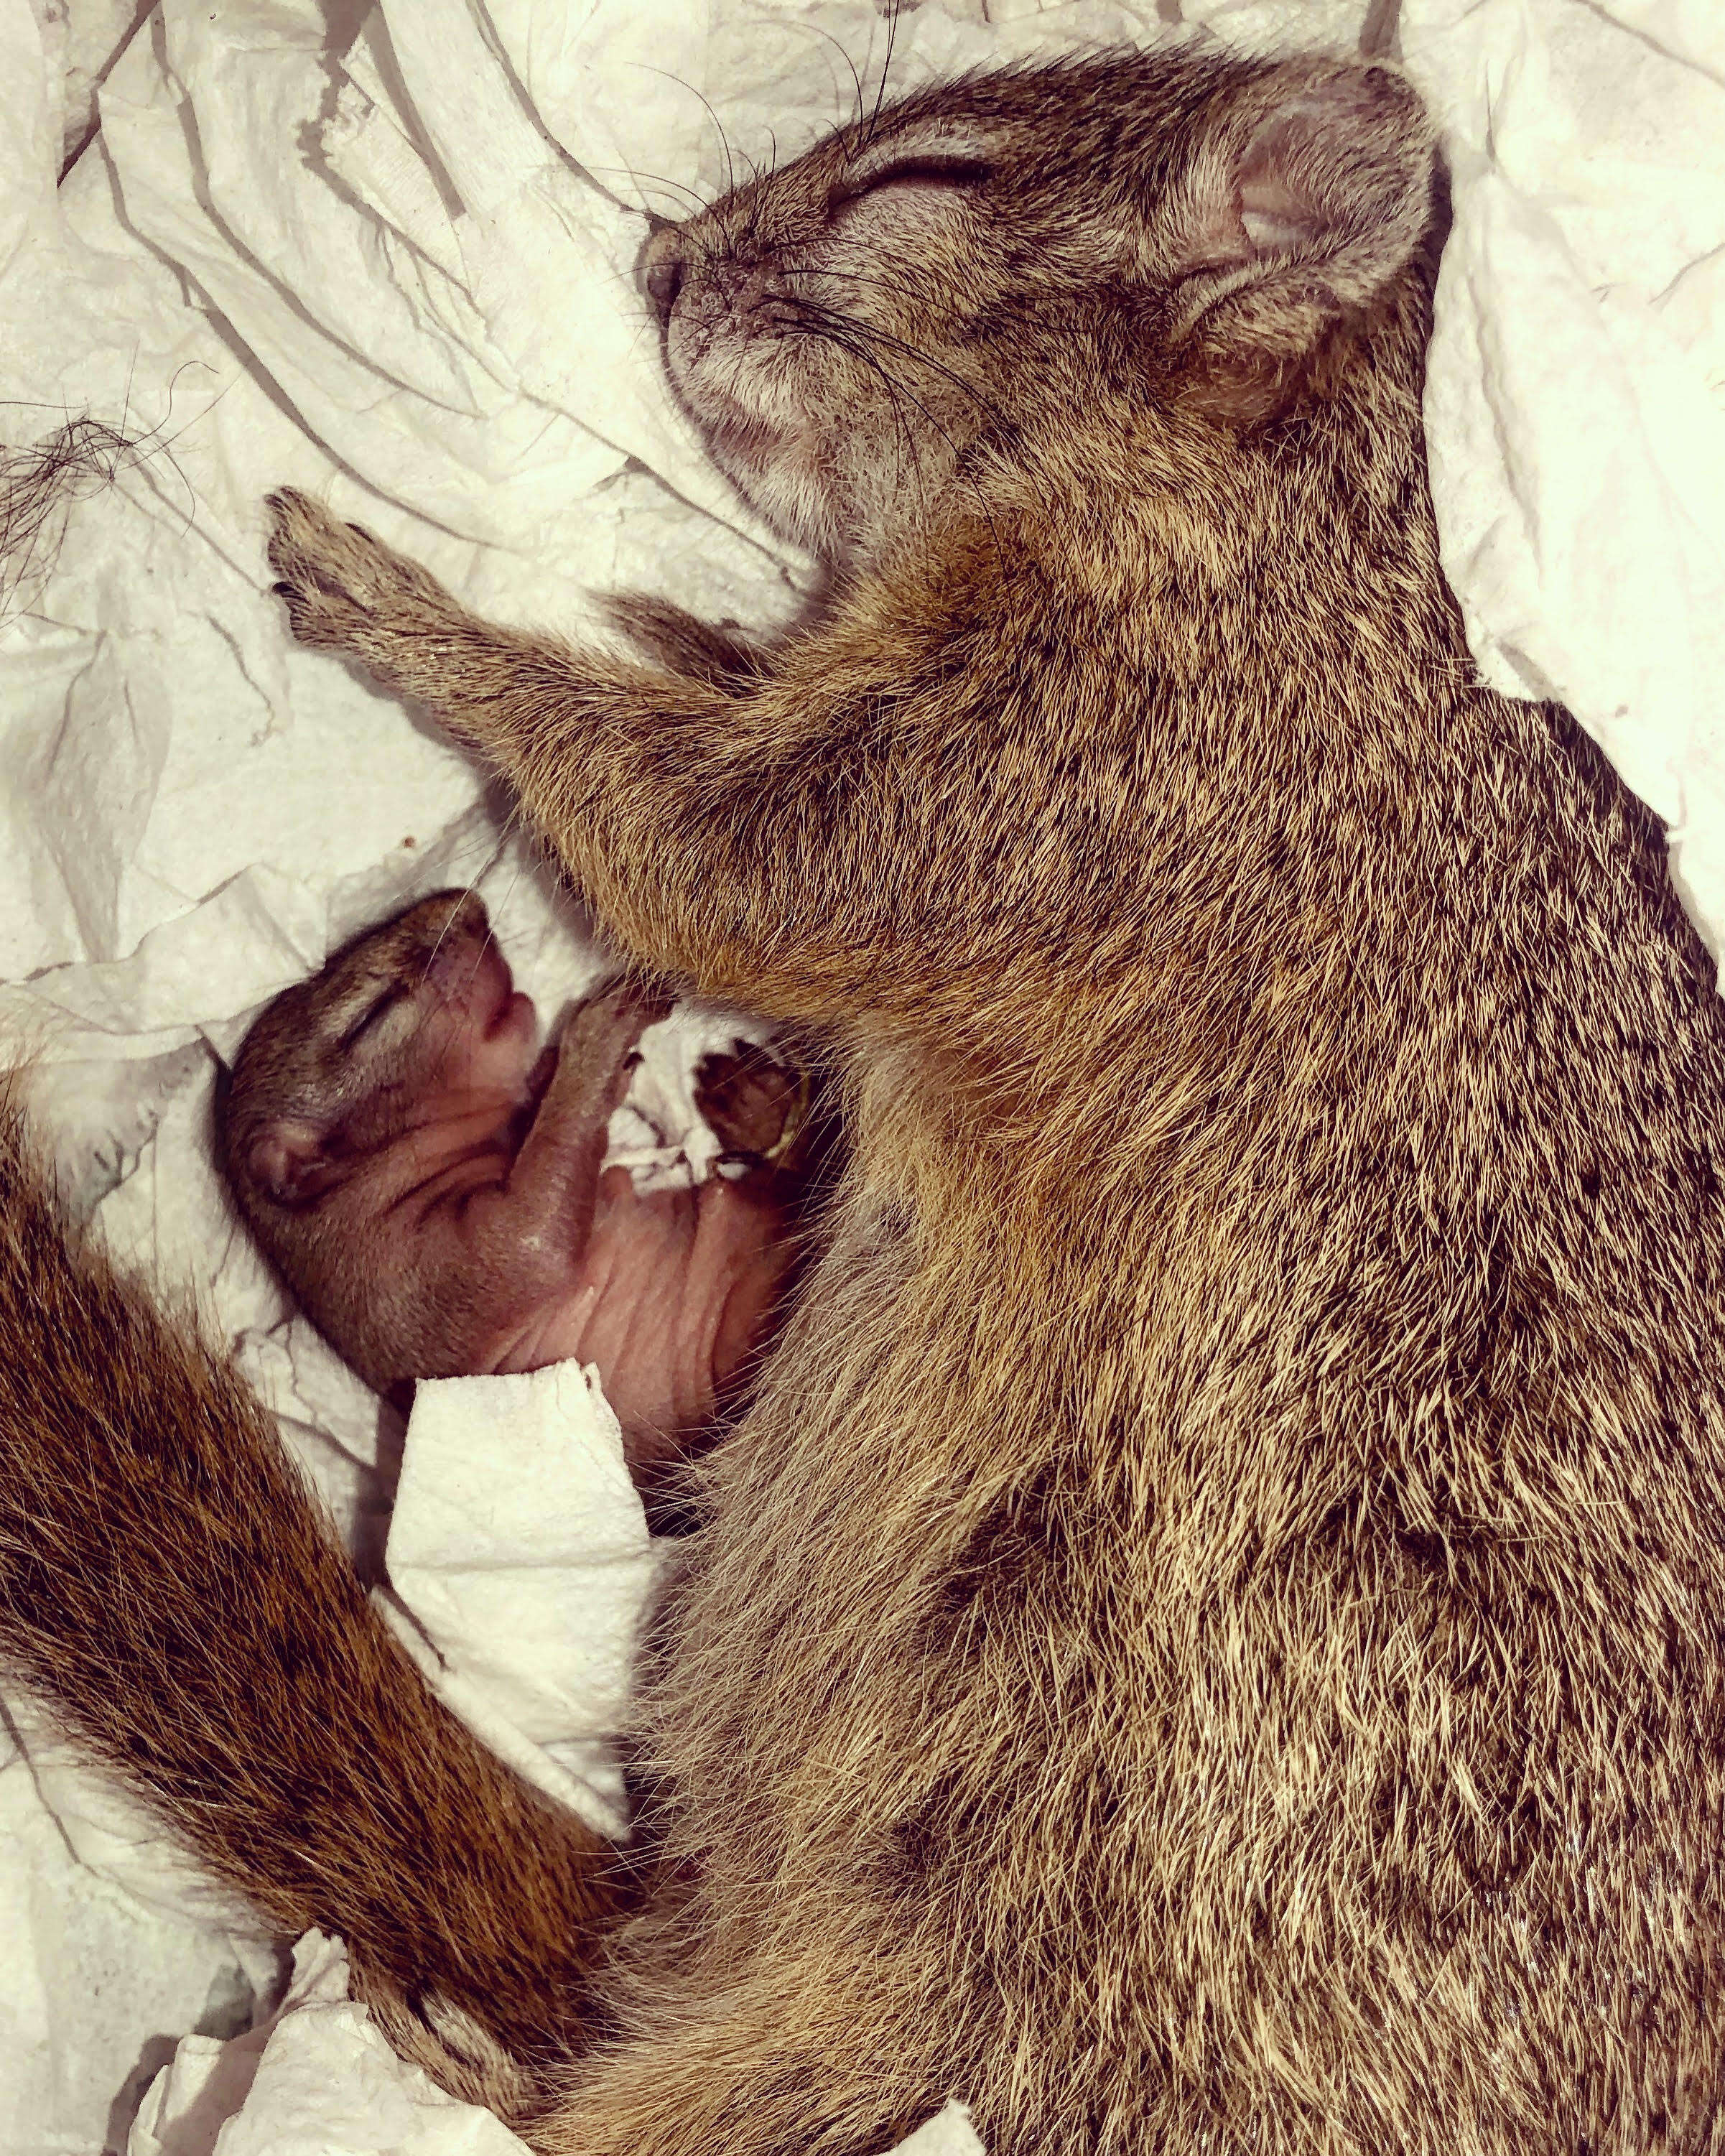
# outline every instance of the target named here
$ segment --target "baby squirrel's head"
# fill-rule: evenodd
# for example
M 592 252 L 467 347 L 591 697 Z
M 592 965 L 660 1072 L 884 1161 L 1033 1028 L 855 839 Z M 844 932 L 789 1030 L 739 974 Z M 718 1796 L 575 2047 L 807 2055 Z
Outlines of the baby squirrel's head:
M 1250 62 L 1174 48 L 1005 70 L 919 92 L 835 132 L 793 163 L 737 188 L 686 223 L 657 233 L 644 259 L 646 289 L 664 326 L 670 378 L 723 468 L 776 526 L 830 560 L 866 554 L 937 498 L 961 459 L 971 473 L 1025 439 L 1080 441 L 1090 427 L 1262 424 L 1311 388 L 1316 357 L 1372 310 L 1409 267 L 1434 214 L 1432 135 L 1412 90 L 1390 67 L 1332 60 Z
M 365 1163 L 452 1100 L 527 1091 L 536 1057 L 536 1022 L 530 999 L 515 992 L 509 969 L 492 939 L 485 906 L 471 891 L 440 891 L 352 940 L 310 978 L 281 993 L 253 1023 L 217 1102 L 219 1149 L 229 1183 L 249 1219 L 269 1239 L 266 1224 L 279 1214 L 313 1207 Z

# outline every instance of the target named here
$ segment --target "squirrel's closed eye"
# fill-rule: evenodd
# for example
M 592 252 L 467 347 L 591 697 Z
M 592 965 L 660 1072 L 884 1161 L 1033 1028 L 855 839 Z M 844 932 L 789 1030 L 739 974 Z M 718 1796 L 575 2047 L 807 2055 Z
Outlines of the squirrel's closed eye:
M 340 1037 L 339 1048 L 343 1055 L 351 1052 L 361 1040 L 407 998 L 408 991 L 398 984 L 392 984 L 385 988 L 367 1005 L 357 1021 Z
M 924 156 L 906 158 L 887 164 L 837 192 L 832 203 L 835 213 L 869 195 L 891 187 L 913 186 L 961 190 L 976 187 L 992 177 L 992 168 L 985 162 L 970 157 Z

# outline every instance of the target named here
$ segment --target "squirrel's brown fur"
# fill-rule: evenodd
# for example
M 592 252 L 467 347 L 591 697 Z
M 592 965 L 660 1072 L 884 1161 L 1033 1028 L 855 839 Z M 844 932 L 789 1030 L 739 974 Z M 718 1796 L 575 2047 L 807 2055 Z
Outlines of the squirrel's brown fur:
M 1425 124 L 1386 69 L 1235 63 L 1184 50 L 976 79 L 865 121 L 658 241 L 647 264 L 678 389 L 739 481 L 837 565 L 819 620 L 768 654 L 719 649 L 650 606 L 627 617 L 673 671 L 492 629 L 368 536 L 283 495 L 273 550 L 295 626 L 424 704 L 506 778 L 605 922 L 648 965 L 819 1029 L 847 1072 L 854 1152 L 819 1264 L 747 1420 L 716 1453 L 647 1694 L 657 1879 L 608 1946 L 593 2027 L 533 2141 L 566 2156 L 870 2156 L 955 2093 L 993 2155 L 1629 2155 L 1724 2147 L 1725 1011 L 1666 880 L 1659 831 L 1564 715 L 1483 690 L 1437 567 L 1419 405 L 1439 198 Z M 131 1743 L 167 1705 L 123 1593 L 140 1540 L 244 1537 L 272 1581 L 283 1563 L 236 1468 L 195 1515 L 136 1501 L 112 1404 L 158 1356 L 116 1357 L 74 1311 L 43 1323 L 15 1277 L 61 1277 L 45 1223 L 11 1265 L 0 1421 L 0 1584 L 33 1676 L 132 1780 L 186 1815 L 176 1778 L 231 1771 Z M 352 1705 L 323 1723 L 248 1721 L 239 1781 L 339 1791 L 371 1738 Z M 289 1897 L 288 1907 L 392 1939 L 427 1891 L 417 1837 L 373 1846 L 366 1907 Z M 397 1801 L 491 1850 L 487 1806 L 403 1761 Z M 196 1726 L 268 1644 L 247 1619 L 215 1666 L 174 1664 Z M 268 1449 L 258 1418 L 213 1377 L 195 1397 L 234 1460 Z M 499 1906 L 534 1927 L 558 1898 L 527 1841 Z M 172 1450 L 183 1409 L 151 1385 L 136 1408 Z M 449 1985 L 448 1934 L 426 1938 L 425 1982 Z M 275 1836 L 256 1833 L 257 1891 L 275 1892 Z
M 73 1733 L 149 1798 L 205 1863 L 286 1935 L 319 1923 L 350 1938 L 363 1994 L 412 2020 L 427 1994 L 490 2026 L 531 2064 L 580 2025 L 579 1989 L 596 1931 L 620 1903 L 619 1859 L 578 1820 L 528 1791 L 429 1696 L 318 1517 L 266 1414 L 236 1374 L 110 1267 L 100 1250 L 68 1226 L 24 1144 L 15 1101 L 0 1098 L 0 1571 L 6 1604 L 3 1653 L 65 1705 Z M 404 1861 L 418 1883 L 400 1898 Z

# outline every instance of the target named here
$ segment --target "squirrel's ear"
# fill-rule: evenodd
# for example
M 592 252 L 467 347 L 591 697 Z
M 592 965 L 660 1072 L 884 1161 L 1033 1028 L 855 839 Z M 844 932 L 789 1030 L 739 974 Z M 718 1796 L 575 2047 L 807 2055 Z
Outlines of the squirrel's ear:
M 247 1144 L 244 1165 L 245 1178 L 259 1194 L 277 1206 L 291 1209 L 310 1204 L 326 1192 L 346 1172 L 346 1164 L 330 1143 L 331 1133 L 301 1118 L 283 1117 L 264 1125 Z
M 1406 266 L 1421 242 L 1433 213 L 1435 146 L 1432 128 L 1411 86 L 1392 67 L 1301 59 L 1276 65 L 1218 110 L 1165 209 L 1157 237 L 1175 338 L 1201 330 L 1204 345 L 1218 354 L 1230 346 L 1257 361 L 1297 362 L 1337 317 L 1367 308 Z

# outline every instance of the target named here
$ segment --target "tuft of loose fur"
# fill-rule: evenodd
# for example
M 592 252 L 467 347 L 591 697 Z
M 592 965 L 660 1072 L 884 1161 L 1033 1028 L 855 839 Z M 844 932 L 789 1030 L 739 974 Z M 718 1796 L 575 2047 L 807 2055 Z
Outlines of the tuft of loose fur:
M 116 485 L 123 476 L 146 467 L 157 455 L 165 455 L 172 470 L 172 439 L 161 427 L 126 432 L 87 413 L 64 424 L 35 444 L 0 447 L 0 622 L 16 611 L 52 568 L 64 516 L 77 498 Z
M 1725 1009 L 1666 879 L 1660 832 L 1561 711 L 1508 704 L 1481 687 L 1439 568 L 1420 433 L 1421 372 L 1443 199 L 1427 125 L 1394 69 L 1317 60 L 1245 64 L 1180 49 L 978 77 L 888 108 L 655 239 L 645 264 L 675 387 L 739 484 L 834 565 L 825 604 L 778 649 L 752 654 L 652 606 L 624 612 L 652 660 L 606 659 L 480 622 L 418 568 L 294 493 L 277 496 L 272 554 L 295 629 L 424 704 L 509 783 L 605 924 L 641 963 L 807 1027 L 844 1073 L 853 1147 L 819 1261 L 748 1415 L 705 1470 L 707 1512 L 665 1610 L 645 1709 L 658 1867 L 606 1950 L 603 2027 L 534 2132 L 547 2156 L 871 2156 L 956 2093 L 994 2156 L 1608 2156 L 1725 2148 Z M 56 1497 L 39 1522 L 9 1516 L 0 1565 L 46 1580 Z M 266 1755 L 339 1773 L 339 1741 L 272 1729 Z M 33 1365 L 38 1328 L 20 1297 L 5 1322 Z M 480 1805 L 451 1797 L 450 1835 L 487 1831 Z

